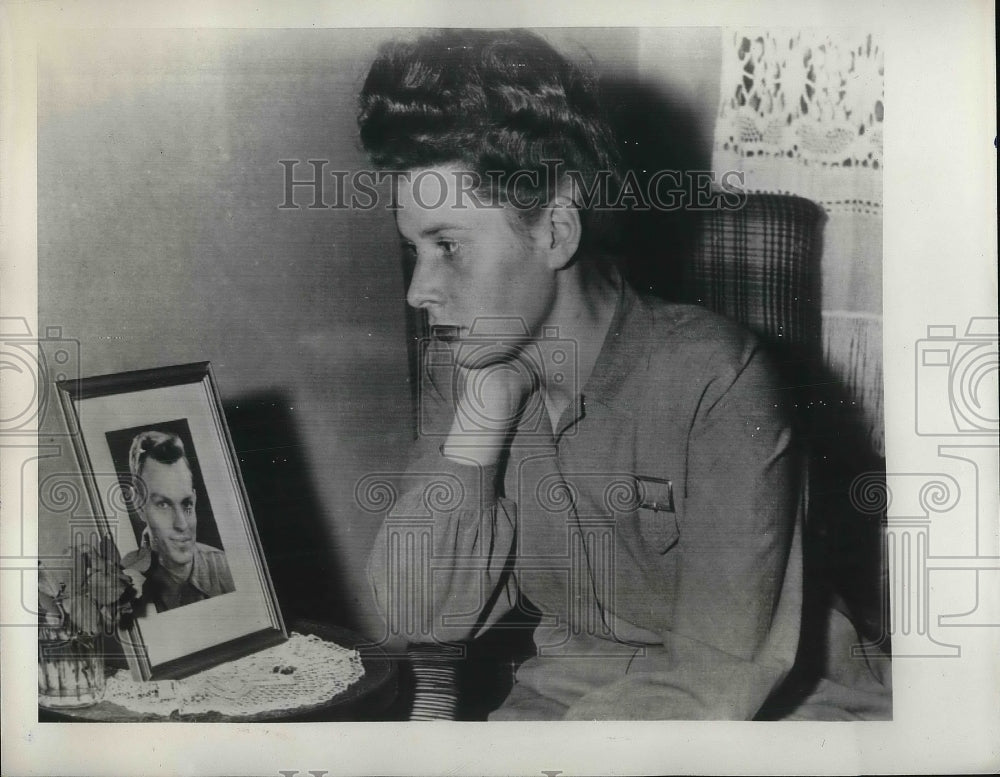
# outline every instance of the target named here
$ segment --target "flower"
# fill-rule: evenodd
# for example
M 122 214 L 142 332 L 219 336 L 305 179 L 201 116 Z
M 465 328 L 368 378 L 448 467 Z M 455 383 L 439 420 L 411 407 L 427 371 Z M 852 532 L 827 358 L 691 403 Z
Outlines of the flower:
M 142 595 L 144 575 L 151 565 L 151 554 L 149 548 L 141 548 L 128 554 L 121 560 L 110 533 L 104 533 L 96 545 L 75 545 L 72 549 L 73 569 L 70 582 L 60 581 L 40 561 L 39 565 L 38 594 L 40 625 L 63 629 L 75 636 L 95 636 L 102 631 L 110 635 L 126 624 L 133 613 L 132 603 Z

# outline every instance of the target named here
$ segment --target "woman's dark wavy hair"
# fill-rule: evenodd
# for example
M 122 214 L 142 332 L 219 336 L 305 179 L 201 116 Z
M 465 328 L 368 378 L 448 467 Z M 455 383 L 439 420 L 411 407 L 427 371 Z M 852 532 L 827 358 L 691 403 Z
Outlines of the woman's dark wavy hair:
M 516 195 L 522 203 L 536 197 L 542 205 L 550 199 L 543 161 L 559 160 L 564 171 L 576 171 L 588 187 L 602 174 L 607 176 L 611 193 L 617 192 L 619 153 L 599 100 L 595 79 L 569 62 L 540 37 L 524 30 L 443 30 L 410 42 L 392 42 L 382 46 L 362 88 L 358 120 L 362 142 L 375 165 L 383 169 L 404 170 L 456 163 L 479 174 L 489 186 L 488 172 L 510 174 L 519 170 L 537 171 L 540 185 L 536 191 L 521 176 Z M 613 247 L 615 232 L 608 213 L 581 209 L 585 246 L 600 250 Z M 493 190 L 488 194 L 503 201 L 505 192 Z

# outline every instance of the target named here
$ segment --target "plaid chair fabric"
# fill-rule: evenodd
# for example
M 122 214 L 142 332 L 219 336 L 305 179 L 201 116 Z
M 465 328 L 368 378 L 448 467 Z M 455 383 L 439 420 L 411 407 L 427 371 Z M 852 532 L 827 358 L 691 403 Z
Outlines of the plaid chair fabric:
M 740 322 L 772 344 L 801 356 L 816 357 L 819 352 L 821 324 L 819 277 L 820 232 L 824 214 L 820 207 L 810 200 L 789 195 L 750 194 L 741 209 L 716 209 L 702 214 L 702 224 L 691 259 L 682 269 L 682 294 L 685 300 L 706 306 L 714 311 Z

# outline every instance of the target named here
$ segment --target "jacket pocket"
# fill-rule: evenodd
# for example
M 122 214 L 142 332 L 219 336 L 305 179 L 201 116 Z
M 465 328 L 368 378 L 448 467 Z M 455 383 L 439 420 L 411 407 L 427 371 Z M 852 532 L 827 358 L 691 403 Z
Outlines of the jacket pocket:
M 672 480 L 660 478 L 636 476 L 638 503 L 637 513 L 640 532 L 643 538 L 654 552 L 661 554 L 666 552 L 679 541 L 679 532 L 676 519 Z
M 674 508 L 674 485 L 672 481 L 664 478 L 633 475 L 635 487 L 633 507 L 639 535 L 646 547 L 655 554 L 662 555 L 675 546 L 680 538 L 680 531 L 677 527 L 677 515 Z
M 674 513 L 641 506 L 636 512 L 638 519 L 640 533 L 644 540 L 655 553 L 664 554 L 674 546 L 679 540 L 679 531 Z

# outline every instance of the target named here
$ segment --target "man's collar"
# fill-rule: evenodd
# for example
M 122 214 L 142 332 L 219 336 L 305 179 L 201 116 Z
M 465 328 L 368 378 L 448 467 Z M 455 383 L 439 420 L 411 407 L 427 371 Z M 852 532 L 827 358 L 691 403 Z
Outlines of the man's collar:
M 191 575 L 189 579 L 190 584 L 203 594 L 207 596 L 211 596 L 212 581 L 212 573 L 204 554 L 201 550 L 200 546 L 196 543 L 194 555 L 194 563 Z

